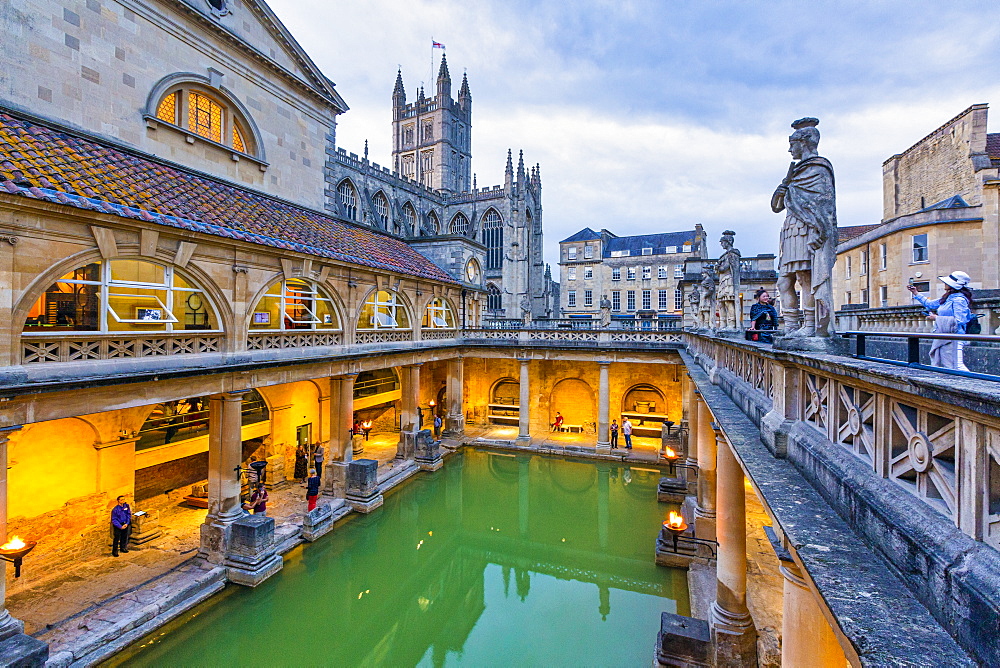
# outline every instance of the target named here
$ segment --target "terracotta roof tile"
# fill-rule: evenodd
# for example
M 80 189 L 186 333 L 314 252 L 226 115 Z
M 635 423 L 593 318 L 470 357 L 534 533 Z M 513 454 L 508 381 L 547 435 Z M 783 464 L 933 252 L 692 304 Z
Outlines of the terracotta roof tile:
M 868 225 L 862 225 L 854 226 L 838 227 L 838 243 L 844 243 L 880 226 L 879 224 L 872 224 Z
M 163 225 L 295 251 L 369 267 L 438 281 L 455 282 L 447 273 L 399 239 L 361 227 L 239 187 L 167 165 L 36 123 L 17 118 L 0 111 L 0 185 L 4 192 Z

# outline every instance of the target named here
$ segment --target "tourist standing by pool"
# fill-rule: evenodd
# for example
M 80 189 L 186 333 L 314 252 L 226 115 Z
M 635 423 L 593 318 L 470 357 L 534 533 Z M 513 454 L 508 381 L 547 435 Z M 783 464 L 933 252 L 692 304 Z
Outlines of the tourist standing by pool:
M 609 428 L 610 432 L 610 437 L 611 449 L 618 449 L 618 442 L 619 426 L 617 420 L 613 420 Z
M 308 503 L 308 511 L 313 510 L 316 506 L 319 490 L 320 480 L 315 469 L 310 469 L 307 484 L 306 499 Z
M 632 431 L 632 424 L 628 417 L 624 417 L 622 422 L 621 429 L 625 442 L 625 449 L 632 449 L 632 443 L 631 439 Z
M 132 515 L 130 507 L 126 501 L 124 496 L 117 496 L 117 504 L 112 510 L 111 517 L 111 521 L 113 533 L 113 542 L 112 557 L 119 557 L 119 548 L 121 552 L 128 553 L 129 528 L 130 528 Z
M 325 453 L 322 444 L 316 444 L 313 454 L 314 464 L 317 477 L 321 478 L 323 467 Z

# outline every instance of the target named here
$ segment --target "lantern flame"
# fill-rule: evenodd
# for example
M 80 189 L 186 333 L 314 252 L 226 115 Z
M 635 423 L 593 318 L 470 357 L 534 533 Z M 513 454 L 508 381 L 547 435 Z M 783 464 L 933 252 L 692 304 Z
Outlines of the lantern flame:
M 361 424 L 362 429 L 371 429 L 372 425 L 372 421 L 366 421 Z
M 678 457 L 676 451 L 669 447 L 664 447 L 664 457 L 668 459 L 674 459 Z
M 669 516 L 667 523 L 668 527 L 672 529 L 680 529 L 684 524 L 684 520 L 682 515 L 674 511 L 670 511 Z
M 26 543 L 18 536 L 14 535 L 5 545 L 0 546 L 0 550 L 18 550 L 26 547 Z

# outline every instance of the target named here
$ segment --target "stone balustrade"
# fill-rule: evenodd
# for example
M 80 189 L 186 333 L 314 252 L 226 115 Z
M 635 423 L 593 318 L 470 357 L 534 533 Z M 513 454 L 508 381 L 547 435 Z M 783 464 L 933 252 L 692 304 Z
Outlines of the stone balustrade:
M 837 331 L 896 332 L 912 333 L 929 332 L 933 330 L 933 322 L 926 317 L 926 311 L 921 305 L 914 305 L 880 308 L 845 309 L 835 312 Z M 981 321 L 984 334 L 1000 333 L 1000 298 L 996 297 L 976 298 L 973 312 L 984 316 Z

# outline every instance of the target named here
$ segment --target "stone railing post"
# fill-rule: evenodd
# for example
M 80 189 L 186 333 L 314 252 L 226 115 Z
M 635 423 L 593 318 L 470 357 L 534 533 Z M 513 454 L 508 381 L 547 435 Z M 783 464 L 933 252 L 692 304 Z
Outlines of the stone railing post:
M 764 417 L 761 423 L 761 439 L 775 457 L 784 458 L 787 452 L 787 442 L 788 432 L 794 422 L 798 417 L 798 395 L 799 371 L 795 367 L 780 360 L 771 360 L 772 386 L 772 408 Z

